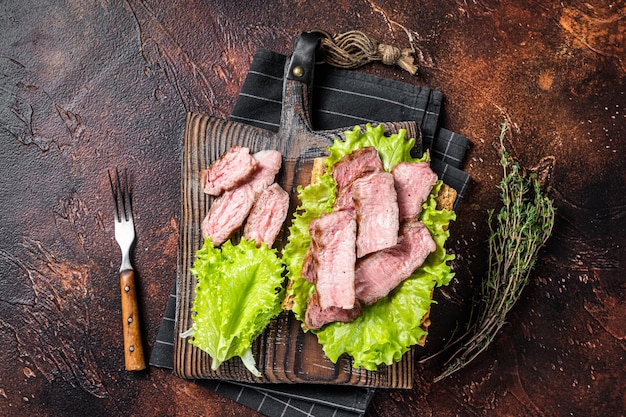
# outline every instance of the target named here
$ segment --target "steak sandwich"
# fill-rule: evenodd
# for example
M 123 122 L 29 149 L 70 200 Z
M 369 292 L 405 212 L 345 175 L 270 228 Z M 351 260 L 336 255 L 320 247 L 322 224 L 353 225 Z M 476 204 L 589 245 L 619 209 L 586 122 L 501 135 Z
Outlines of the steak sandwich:
M 368 125 L 364 133 L 357 128 L 347 133 L 345 142 L 337 141 L 329 148 L 330 156 L 315 161 L 311 185 L 298 189 L 301 205 L 292 222 L 288 242 L 283 251 L 283 260 L 287 266 L 289 281 L 283 308 L 293 311 L 305 330 L 315 333 L 327 356 L 334 362 L 343 354 L 353 356 L 354 364 L 371 370 L 398 360 L 413 345 L 425 343 L 434 288 L 448 283 L 453 275 L 447 262 L 454 258 L 445 252 L 444 243 L 448 235 L 447 226 L 456 216 L 451 210 L 456 196 L 454 190 L 444 185 L 430 168 L 428 153 L 418 160 L 409 155 L 415 141 L 404 139 L 404 133 L 384 136 L 382 126 L 374 127 Z

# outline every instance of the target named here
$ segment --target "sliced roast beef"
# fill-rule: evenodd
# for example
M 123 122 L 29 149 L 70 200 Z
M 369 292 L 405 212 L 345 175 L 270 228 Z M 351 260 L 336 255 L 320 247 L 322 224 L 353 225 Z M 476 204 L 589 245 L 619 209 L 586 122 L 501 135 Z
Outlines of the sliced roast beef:
M 354 202 L 358 231 L 356 243 L 356 254 L 359 259 L 368 254 L 396 245 L 398 238 L 399 223 L 397 197 L 392 174 L 383 171 L 379 171 L 361 176 L 352 182 L 351 189 Z
M 279 151 L 273 150 L 259 151 L 253 155 L 254 160 L 257 161 L 257 165 L 256 169 L 249 180 L 253 187 L 255 192 L 259 193 L 274 182 L 275 178 L 281 167 L 282 161 L 282 155 Z
M 317 250 L 310 245 L 304 257 L 302 267 L 301 276 L 309 282 L 315 284 L 317 278 L 316 263 L 317 263 L 316 254 Z
M 417 217 L 420 213 L 424 202 L 428 197 L 435 183 L 438 179 L 437 174 L 433 172 L 428 163 L 424 162 L 415 163 L 401 162 L 396 165 L 391 171 L 394 177 L 398 200 L 399 211 L 400 219 L 413 218 Z
M 203 237 L 211 237 L 215 246 L 219 246 L 223 243 L 243 224 L 254 204 L 257 195 L 250 184 L 246 183 L 232 190 L 224 192 L 222 195 L 214 200 L 209 211 L 201 225 Z
M 305 315 L 305 324 L 308 329 L 316 330 L 321 328 L 326 324 L 334 322 L 351 322 L 362 314 L 359 304 L 357 302 L 352 309 L 346 309 L 335 307 L 331 307 L 324 309 L 321 308 L 319 304 L 319 296 L 317 292 L 314 292 L 308 300 L 307 309 Z
M 308 260 L 305 266 L 308 280 L 315 283 L 319 298 L 319 304 L 322 309 L 337 307 L 345 309 L 353 308 L 355 300 L 354 275 L 356 258 L 355 253 L 356 229 L 356 222 L 350 214 L 344 211 L 336 211 L 331 213 L 326 213 L 311 222 L 309 226 L 309 230 L 312 240 L 306 256 Z
M 224 191 L 233 189 L 239 184 L 248 180 L 255 170 L 257 162 L 250 154 L 248 148 L 237 146 L 233 146 L 209 167 L 208 169 L 201 171 L 201 182 L 204 192 L 209 195 L 218 196 Z
M 333 210 L 343 210 L 348 211 L 351 215 L 355 216 L 355 206 L 352 194 L 352 182 L 337 192 L 336 198 L 333 206 Z
M 289 194 L 282 189 L 279 184 L 274 183 L 262 191 L 256 201 L 253 208 L 248 217 L 244 229 L 244 237 L 249 240 L 255 240 L 258 248 L 263 242 L 271 247 L 277 236 L 287 215 L 289 207 Z
M 208 213 L 202 223 L 202 233 L 204 237 L 212 237 L 214 245 L 219 246 L 231 236 L 245 221 L 258 198 L 264 190 L 273 183 L 276 175 L 280 169 L 282 161 L 282 154 L 277 151 L 262 151 L 250 156 L 248 148 L 234 146 L 207 170 L 203 172 L 203 184 L 207 193 L 207 187 L 211 190 L 217 190 L 224 187 L 227 178 L 230 178 L 229 187 L 233 187 L 214 200 Z M 253 220 L 250 233 L 255 234 L 255 238 L 271 239 L 272 243 L 276 236 L 271 237 L 275 231 L 277 218 L 264 223 L 257 218 Z M 246 177 L 232 175 L 233 171 L 242 173 L 249 171 Z M 279 204 L 272 207 L 279 212 Z M 278 196 L 275 189 L 271 195 Z M 280 222 L 282 226 L 285 214 Z M 268 195 L 269 200 L 273 199 Z
M 415 269 L 421 266 L 429 254 L 435 250 L 436 245 L 428 230 L 423 223 L 414 219 L 410 219 L 403 222 L 400 233 L 399 241 L 397 246 L 374 253 L 367 257 L 358 261 L 355 273 L 355 285 L 357 299 L 365 305 L 370 305 L 386 296 L 403 281 L 411 275 Z
M 382 170 L 382 163 L 377 150 L 373 147 L 365 147 L 356 150 L 345 156 L 338 162 L 334 166 L 332 172 L 332 176 L 337 185 L 337 191 L 340 191 L 349 184 L 367 168 L 373 168 Z

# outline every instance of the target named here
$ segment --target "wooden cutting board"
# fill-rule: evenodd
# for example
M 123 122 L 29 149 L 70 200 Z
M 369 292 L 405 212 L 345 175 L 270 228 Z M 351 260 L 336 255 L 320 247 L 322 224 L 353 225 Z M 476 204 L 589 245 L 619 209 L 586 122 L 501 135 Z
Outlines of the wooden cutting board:
M 274 247 L 281 249 L 286 242 L 288 223 L 297 204 L 296 187 L 309 183 L 313 159 L 323 155 L 326 147 L 339 137 L 343 139 L 342 131 L 312 131 L 309 123 L 306 84 L 286 79 L 283 94 L 283 109 L 280 131 L 276 133 L 242 124 L 193 113 L 188 114 L 183 146 L 181 184 L 181 213 L 179 233 L 179 259 L 177 283 L 178 295 L 175 335 L 179 335 L 191 327 L 193 318 L 191 310 L 193 303 L 196 281 L 189 271 L 193 264 L 196 251 L 202 246 L 201 223 L 213 199 L 204 194 L 200 182 L 200 172 L 234 145 L 249 147 L 252 152 L 268 149 L 277 149 L 283 153 L 283 166 L 276 180 L 292 196 L 290 215 Z M 186 339 L 175 337 L 174 372 L 183 378 L 202 379 L 217 379 L 255 383 L 297 383 L 346 384 L 373 387 L 408 388 L 412 386 L 414 362 L 412 352 L 407 352 L 400 362 L 371 371 L 353 367 L 350 357 L 341 357 L 336 364 L 327 359 L 314 334 L 302 331 L 300 325 L 291 312 L 285 311 L 274 319 L 253 345 L 253 353 L 262 376 L 258 378 L 251 374 L 237 357 L 225 362 L 215 371 L 211 370 L 209 355 L 193 346 Z M 407 130 L 407 137 L 413 137 L 420 144 L 420 132 L 414 122 L 383 123 L 387 133 L 396 133 L 401 129 Z

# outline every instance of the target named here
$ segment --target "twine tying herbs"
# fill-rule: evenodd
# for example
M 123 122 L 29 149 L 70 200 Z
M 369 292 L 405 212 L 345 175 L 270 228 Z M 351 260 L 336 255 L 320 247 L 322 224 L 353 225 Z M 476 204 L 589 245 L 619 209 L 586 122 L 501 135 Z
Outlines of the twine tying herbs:
M 414 63 L 413 52 L 410 48 L 401 49 L 394 46 L 377 42 L 362 32 L 356 30 L 334 35 L 322 30 L 314 30 L 311 32 L 322 36 L 321 43 L 320 53 L 325 62 L 331 65 L 341 68 L 352 69 L 357 68 L 371 62 L 379 61 L 387 65 L 396 65 L 414 75 L 417 71 L 417 67 Z

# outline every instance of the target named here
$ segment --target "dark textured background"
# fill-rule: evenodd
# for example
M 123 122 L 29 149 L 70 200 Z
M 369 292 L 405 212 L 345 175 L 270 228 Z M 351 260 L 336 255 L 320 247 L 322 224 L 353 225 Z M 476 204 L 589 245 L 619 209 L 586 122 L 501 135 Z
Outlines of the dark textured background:
M 158 368 L 139 374 L 124 372 L 117 273 L 120 251 L 114 242 L 107 168 L 126 165 L 132 174 L 138 239 L 134 259 L 139 279 L 143 327 L 148 353 L 152 347 L 175 275 L 181 142 L 187 110 L 228 117 L 256 48 L 261 47 L 288 54 L 298 33 L 320 27 L 333 33 L 362 28 L 380 41 L 416 48 L 420 66 L 417 77 L 375 64 L 361 71 L 442 89 L 445 97 L 442 125 L 473 140 L 465 167 L 475 180 L 452 228 L 451 248 L 457 255 L 457 277 L 449 288 L 438 292 L 432 315 L 434 324 L 424 355 L 438 351 L 468 312 L 470 298 L 486 266 L 486 210 L 498 206 L 497 184 L 501 175 L 496 148 L 499 125 L 506 118 L 514 127 L 507 146 L 526 167 L 537 165 L 544 156 L 554 158 L 550 192 L 558 209 L 554 236 L 543 252 L 527 288 L 492 347 L 471 366 L 437 385 L 430 382 L 441 366 L 438 358 L 417 367 L 415 388 L 408 391 L 377 391 L 366 415 L 370 417 L 474 415 L 511 416 L 623 415 L 626 404 L 624 376 L 626 343 L 625 219 L 626 51 L 626 7 L 619 1 L 383 1 L 245 1 L 0 1 L 0 285 L 0 415 L 254 416 L 258 414 Z

